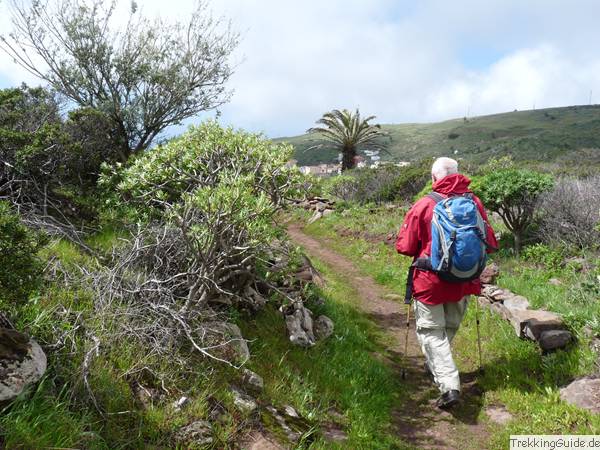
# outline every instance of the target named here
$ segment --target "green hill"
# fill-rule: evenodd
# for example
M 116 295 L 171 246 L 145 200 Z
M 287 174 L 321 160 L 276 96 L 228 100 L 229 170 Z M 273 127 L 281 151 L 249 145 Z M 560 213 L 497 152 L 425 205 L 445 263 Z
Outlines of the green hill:
M 401 161 L 412 161 L 427 157 L 456 155 L 455 157 L 474 162 L 486 161 L 491 157 L 511 154 L 515 160 L 548 162 L 568 165 L 600 163 L 600 105 L 586 105 L 513 112 L 483 116 L 466 119 L 457 119 L 428 124 L 412 124 L 382 125 L 390 136 L 389 155 L 382 155 L 382 160 Z M 308 150 L 319 142 L 315 136 L 305 135 L 280 138 L 274 140 L 287 142 L 295 146 L 295 157 L 300 165 L 310 165 L 323 162 L 334 162 L 338 154 L 334 149 Z

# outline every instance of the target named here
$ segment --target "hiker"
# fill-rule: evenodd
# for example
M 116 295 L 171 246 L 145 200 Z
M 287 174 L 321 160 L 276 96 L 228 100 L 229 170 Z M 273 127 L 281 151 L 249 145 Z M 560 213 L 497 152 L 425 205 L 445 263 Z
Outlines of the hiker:
M 441 393 L 437 403 L 439 408 L 449 408 L 458 402 L 460 394 L 460 384 L 459 373 L 452 356 L 450 345 L 460 325 L 466 310 L 468 296 L 481 294 L 479 276 L 485 265 L 486 254 L 497 249 L 497 242 L 482 203 L 468 188 L 471 180 L 458 172 L 458 162 L 450 158 L 442 157 L 433 162 L 431 173 L 433 192 L 417 201 L 408 212 L 397 237 L 396 249 L 400 253 L 414 258 L 407 283 L 407 304 L 413 297 L 417 338 L 426 360 L 425 368 L 432 376 Z M 476 221 L 477 227 L 471 226 L 466 234 L 452 232 L 457 211 L 468 220 Z M 467 234 L 469 240 L 461 246 L 449 245 L 454 237 L 458 242 Z M 461 257 L 466 259 L 472 254 L 481 255 L 470 264 L 455 259 Z M 466 257 L 461 251 L 471 245 L 471 250 Z M 473 269 L 456 269 L 461 264 L 466 264 Z M 432 257 L 432 246 L 436 250 Z M 449 259 L 455 262 L 448 264 Z M 452 199 L 450 204 L 446 199 Z M 432 234 L 432 219 L 434 230 Z

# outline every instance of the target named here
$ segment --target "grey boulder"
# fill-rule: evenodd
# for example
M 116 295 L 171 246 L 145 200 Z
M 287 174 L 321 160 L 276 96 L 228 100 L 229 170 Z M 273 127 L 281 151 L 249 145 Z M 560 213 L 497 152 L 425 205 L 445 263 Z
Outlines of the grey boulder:
M 542 350 L 547 351 L 555 350 L 566 347 L 572 340 L 573 336 L 569 331 L 565 330 L 550 330 L 546 331 L 541 331 L 538 342 Z
M 600 378 L 584 377 L 573 382 L 560 390 L 560 396 L 562 400 L 570 404 L 590 411 L 597 414 L 600 413 Z
M 328 317 L 324 315 L 320 315 L 314 322 L 314 333 L 317 339 L 322 340 L 327 338 L 333 334 L 334 328 L 334 322 Z
M 37 342 L 30 338 L 26 335 L 15 330 L 6 328 L 0 328 L 0 401 L 8 401 L 13 399 L 21 393 L 25 387 L 39 381 L 47 367 L 47 359 L 45 354 Z

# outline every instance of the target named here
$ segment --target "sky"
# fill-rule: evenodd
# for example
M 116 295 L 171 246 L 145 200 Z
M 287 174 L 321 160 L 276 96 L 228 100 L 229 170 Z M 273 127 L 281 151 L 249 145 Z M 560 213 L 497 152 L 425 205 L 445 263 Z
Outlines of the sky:
M 211 0 L 209 4 L 215 15 L 230 19 L 241 35 L 241 42 L 231 60 L 237 68 L 228 85 L 234 92 L 231 101 L 221 108 L 220 122 L 275 137 L 296 135 L 304 132 L 325 112 L 335 108 L 360 109 L 362 115 L 375 115 L 377 123 L 432 122 L 455 118 L 526 109 L 585 104 L 600 102 L 600 28 L 597 23 L 600 12 L 600 0 L 412 0 Z M 143 13 L 185 21 L 194 5 L 192 0 L 137 0 Z M 40 83 L 15 65 L 5 54 L 0 54 L 0 87 Z M 6 0 L 0 0 L 0 33 L 5 33 L 11 28 Z M 188 120 L 192 124 L 215 114 L 211 112 Z

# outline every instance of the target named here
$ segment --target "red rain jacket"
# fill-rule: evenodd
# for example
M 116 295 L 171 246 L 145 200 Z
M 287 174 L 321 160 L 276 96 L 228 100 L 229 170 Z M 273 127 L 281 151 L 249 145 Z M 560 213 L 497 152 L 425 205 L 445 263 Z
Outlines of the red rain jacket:
M 396 248 L 399 253 L 413 257 L 428 257 L 431 253 L 431 223 L 435 201 L 427 196 L 417 201 L 408 212 L 396 240 Z M 451 283 L 443 281 L 433 272 L 425 270 L 415 269 L 413 281 L 413 297 L 424 303 L 433 305 L 458 301 L 467 295 L 477 295 L 481 293 L 481 285 L 478 279 L 463 283 Z M 451 174 L 433 183 L 433 191 L 446 196 L 471 192 L 468 188 L 471 180 L 462 174 Z M 495 250 L 498 246 L 494 232 L 490 225 L 483 204 L 479 198 L 472 195 L 487 226 L 487 240 L 489 247 Z

